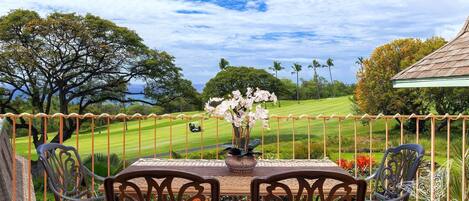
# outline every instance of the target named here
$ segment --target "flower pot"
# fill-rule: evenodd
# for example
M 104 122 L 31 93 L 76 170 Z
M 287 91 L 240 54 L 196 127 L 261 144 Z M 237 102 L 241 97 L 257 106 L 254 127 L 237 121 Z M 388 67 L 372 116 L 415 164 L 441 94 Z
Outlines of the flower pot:
M 255 167 L 257 163 L 256 158 L 253 156 L 237 156 L 229 154 L 228 154 L 225 159 L 225 163 L 231 172 L 236 173 L 248 173 L 252 172 Z

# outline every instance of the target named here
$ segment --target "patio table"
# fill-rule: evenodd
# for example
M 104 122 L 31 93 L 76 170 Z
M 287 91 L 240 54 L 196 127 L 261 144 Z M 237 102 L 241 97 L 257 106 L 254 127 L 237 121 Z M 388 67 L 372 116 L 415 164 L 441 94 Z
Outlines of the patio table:
M 330 171 L 344 174 L 348 174 L 346 171 L 330 160 L 324 159 L 300 160 L 259 160 L 257 165 L 252 173 L 244 173 L 242 174 L 230 172 L 226 166 L 224 160 L 199 160 L 177 159 L 152 159 L 144 158 L 137 161 L 122 171 L 122 173 L 140 170 L 151 170 L 162 169 L 183 171 L 195 174 L 201 176 L 209 176 L 214 177 L 220 181 L 220 194 L 233 196 L 250 195 L 250 184 L 253 177 L 262 176 L 268 176 L 277 173 L 296 170 L 307 170 Z M 297 181 L 292 179 L 284 181 L 293 191 L 297 185 Z M 139 185 L 142 189 L 146 189 L 146 184 L 142 180 L 142 185 Z M 180 187 L 176 182 L 172 185 L 176 190 Z M 324 187 L 324 191 L 328 192 L 327 181 Z M 331 181 L 330 186 L 335 185 Z M 264 194 L 262 190 L 260 194 Z

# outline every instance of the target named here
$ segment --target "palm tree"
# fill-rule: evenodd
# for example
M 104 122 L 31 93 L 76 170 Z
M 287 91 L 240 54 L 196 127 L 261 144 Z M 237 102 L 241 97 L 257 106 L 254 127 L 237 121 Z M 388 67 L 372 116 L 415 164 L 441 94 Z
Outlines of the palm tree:
M 300 64 L 296 63 L 294 63 L 292 67 L 293 71 L 292 74 L 295 74 L 296 72 L 296 93 L 298 104 L 300 103 L 299 98 L 299 73 L 302 69 L 302 66 Z
M 312 68 L 314 72 L 313 79 L 316 85 L 317 89 L 317 98 L 320 99 L 320 87 L 317 71 L 318 67 L 319 68 L 323 66 L 315 59 L 313 59 L 312 64 L 308 66 L 308 68 Z
M 277 77 L 278 79 L 278 77 L 277 73 L 285 68 L 283 67 L 282 67 L 280 62 L 276 61 L 274 61 L 273 64 L 273 66 L 268 68 L 273 71 L 274 71 L 276 79 Z
M 218 64 L 220 69 L 222 70 L 229 66 L 229 61 L 224 58 L 221 58 L 219 64 Z
M 363 64 L 364 60 L 364 58 L 363 57 L 359 57 L 358 57 L 356 62 L 355 60 L 355 63 L 361 66 Z
M 280 71 L 284 69 L 284 68 L 279 61 L 275 61 L 274 60 L 273 65 L 272 67 L 269 67 L 269 69 L 274 71 L 275 72 L 275 76 L 278 80 L 278 71 Z M 278 100 L 278 107 L 282 107 L 280 105 L 280 100 Z M 278 96 L 278 93 L 277 94 Z
M 328 58 L 326 62 L 326 65 L 324 66 L 328 67 L 329 72 L 330 76 L 331 86 L 333 87 L 334 85 L 331 71 L 331 67 L 334 66 L 333 60 L 332 58 Z M 335 97 L 334 90 L 333 88 L 332 91 L 332 96 Z

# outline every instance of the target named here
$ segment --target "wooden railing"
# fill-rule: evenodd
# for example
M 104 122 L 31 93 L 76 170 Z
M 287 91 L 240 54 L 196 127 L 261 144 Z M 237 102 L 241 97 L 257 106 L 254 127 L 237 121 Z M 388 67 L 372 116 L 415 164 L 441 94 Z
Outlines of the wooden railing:
M 72 120 L 75 131 L 72 138 L 68 139 L 65 143 L 75 146 L 80 153 L 91 153 L 91 169 L 94 173 L 95 162 L 94 153 L 103 151 L 107 156 L 107 174 L 110 175 L 110 153 L 118 153 L 124 162 L 138 157 L 163 157 L 174 158 L 177 153 L 188 159 L 193 152 L 200 154 L 200 159 L 220 159 L 221 142 L 233 141 L 233 134 L 229 124 L 225 123 L 221 117 L 210 117 L 199 114 L 195 115 L 173 115 L 169 114 L 161 115 L 143 115 L 137 114 L 133 115 L 119 114 L 115 115 L 103 114 L 98 115 L 92 114 L 79 115 L 75 114 L 13 114 L 9 113 L 0 115 L 0 117 L 11 123 L 11 141 L 13 154 L 21 154 L 30 161 L 34 159 L 32 137 L 32 130 L 33 126 L 42 127 L 39 132 L 50 136 L 49 140 L 55 135 L 59 136 L 59 143 L 64 143 L 64 135 L 65 120 Z M 270 130 L 260 127 L 253 128 L 261 140 L 260 151 L 266 153 L 262 158 L 281 159 L 285 151 L 283 138 L 291 138 L 291 159 L 295 159 L 295 155 L 298 151 L 295 143 L 302 140 L 307 142 L 307 159 L 312 159 L 313 146 L 313 137 L 323 138 L 315 142 L 322 141 L 322 157 L 337 158 L 338 163 L 351 154 L 356 164 L 358 155 L 365 152 L 369 157 L 370 162 L 388 147 L 406 143 L 429 143 L 430 149 L 426 150 L 430 163 L 430 199 L 435 200 L 435 175 L 436 153 L 448 162 L 452 159 L 451 147 L 453 138 L 457 138 L 462 142 L 458 145 L 463 155 L 461 163 L 461 200 L 467 200 L 465 157 L 466 149 L 467 121 L 469 115 L 398 115 L 349 115 L 308 115 L 270 116 Z M 451 185 L 450 180 L 450 163 L 446 163 L 446 199 L 451 201 L 450 190 Z M 196 138 L 190 134 L 189 125 L 190 121 L 196 121 L 203 128 Z M 128 139 L 129 125 L 136 126 L 136 138 Z M 96 136 L 97 128 L 107 136 L 105 138 L 99 137 L 99 151 L 96 146 Z M 445 137 L 445 154 L 441 154 L 444 148 L 435 146 L 436 141 L 440 142 Z M 44 176 L 43 200 L 45 200 L 48 192 L 46 187 L 47 183 L 46 176 Z M 91 139 L 85 142 L 80 138 L 83 133 L 89 133 Z M 20 120 L 28 126 L 22 126 L 21 131 L 15 127 Z M 414 128 L 412 133 L 404 127 L 409 123 L 413 124 Z M 451 130 L 454 124 L 461 130 L 459 135 Z M 17 142 L 17 136 L 20 132 L 26 136 L 20 137 L 22 142 Z M 446 136 L 440 135 L 442 127 L 446 127 Z M 151 129 L 142 129 L 142 120 Z M 415 196 L 418 201 L 423 196 L 417 191 Z M 48 130 L 51 124 L 56 125 L 54 131 Z M 377 133 L 384 135 L 384 140 L 376 137 Z M 353 173 L 358 176 L 357 166 L 355 164 Z M 209 152 L 214 153 L 215 157 L 205 156 Z M 115 121 L 122 125 L 121 129 L 115 126 Z M 85 149 L 79 143 L 88 143 Z M 88 129 L 79 128 L 86 123 Z M 175 139 L 174 133 L 183 135 Z M 28 172 L 31 172 L 31 161 L 28 166 Z M 121 137 L 121 139 L 111 138 L 112 135 Z M 373 165 L 369 165 L 369 172 L 372 172 Z M 12 177 L 15 189 L 15 176 Z M 44 137 L 44 143 L 50 142 Z M 419 177 L 415 186 L 419 186 Z M 130 153 L 125 151 L 137 149 Z M 160 124 L 168 125 L 161 128 Z M 277 147 L 273 152 L 271 147 Z M 423 121 L 430 122 L 423 125 Z M 195 143 L 200 146 L 191 146 Z M 101 148 L 104 143 L 106 148 Z M 11 161 L 14 166 L 16 161 Z M 209 127 L 206 122 L 210 121 Z M 266 138 L 271 139 L 268 143 Z

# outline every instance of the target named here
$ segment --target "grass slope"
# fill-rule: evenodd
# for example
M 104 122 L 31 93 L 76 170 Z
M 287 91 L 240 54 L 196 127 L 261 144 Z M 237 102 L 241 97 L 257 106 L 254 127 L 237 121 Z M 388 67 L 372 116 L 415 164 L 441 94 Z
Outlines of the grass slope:
M 199 133 L 187 132 L 186 120 L 161 120 L 147 119 L 145 120 L 127 122 L 128 126 L 124 137 L 124 123 L 116 121 L 111 123 L 109 128 L 110 152 L 115 153 L 122 157 L 125 149 L 125 160 L 131 160 L 141 157 L 149 157 L 155 154 L 166 157 L 169 152 L 171 143 L 172 150 L 182 157 L 185 157 L 187 147 L 188 151 L 197 153 L 189 153 L 190 157 L 215 158 L 216 151 L 214 147 L 218 144 L 231 142 L 232 134 L 231 125 L 221 120 L 210 119 L 199 121 L 203 128 L 203 132 Z M 324 136 L 326 137 L 327 156 L 334 159 L 338 158 L 339 125 L 338 120 L 289 120 L 285 119 L 277 120 L 270 120 L 270 130 L 262 130 L 259 124 L 252 131 L 253 138 L 264 139 L 264 144 L 257 149 L 264 151 L 264 158 L 277 158 L 278 151 L 280 158 L 307 158 L 307 146 L 308 132 L 311 140 L 312 158 L 323 158 Z M 281 107 L 273 106 L 268 106 L 271 115 L 299 115 L 303 114 L 316 115 L 320 114 L 327 115 L 345 115 L 351 113 L 349 96 L 343 97 L 303 101 L 299 104 L 294 101 L 282 101 Z M 357 145 L 359 152 L 365 154 L 369 153 L 371 139 L 373 152 L 382 153 L 385 147 L 385 121 L 381 120 L 372 123 L 372 134 L 371 138 L 369 124 L 363 124 L 357 120 Z M 88 155 L 92 152 L 97 153 L 107 153 L 108 138 L 106 125 L 97 125 L 95 131 L 80 131 L 79 138 L 79 151 L 82 156 Z M 354 150 L 354 121 L 349 119 L 342 121 L 341 133 L 343 157 L 352 158 Z M 390 133 L 390 146 L 399 144 L 400 139 L 400 132 L 396 125 L 395 121 L 389 121 Z M 16 140 L 18 153 L 26 156 L 28 152 L 28 137 L 21 137 Z M 437 156 L 443 156 L 446 145 L 444 135 L 438 135 L 437 142 L 438 151 Z M 430 149 L 429 136 L 422 134 L 420 142 L 426 149 Z M 413 134 L 405 133 L 405 142 L 410 143 L 415 141 Z M 76 146 L 76 135 L 63 144 Z M 279 150 L 277 151 L 277 134 L 280 139 Z M 204 112 L 192 112 L 187 114 L 195 114 Z M 125 147 L 122 141 L 125 136 Z M 32 157 L 36 158 L 34 150 Z M 380 154 L 374 157 L 379 158 Z

